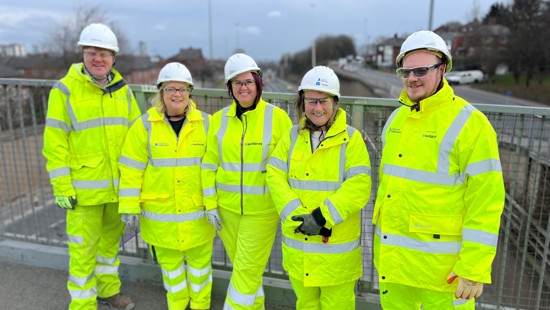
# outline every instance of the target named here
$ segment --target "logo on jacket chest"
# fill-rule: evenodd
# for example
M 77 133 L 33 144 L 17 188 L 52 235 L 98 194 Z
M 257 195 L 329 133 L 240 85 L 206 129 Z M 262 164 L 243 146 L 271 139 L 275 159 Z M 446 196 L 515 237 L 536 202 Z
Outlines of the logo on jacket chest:
M 158 147 L 169 147 L 170 145 L 170 144 L 166 142 L 162 142 L 162 141 L 160 142 L 155 142 L 153 145 L 153 147 L 157 148 Z
M 248 146 L 261 146 L 264 144 L 261 142 L 247 142 L 243 145 Z

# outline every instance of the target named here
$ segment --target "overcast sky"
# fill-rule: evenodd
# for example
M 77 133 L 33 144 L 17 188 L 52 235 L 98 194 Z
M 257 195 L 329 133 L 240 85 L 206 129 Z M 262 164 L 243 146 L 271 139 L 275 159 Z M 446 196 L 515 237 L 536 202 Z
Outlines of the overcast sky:
M 353 38 L 357 47 L 374 42 L 383 37 L 406 34 L 429 27 L 430 3 L 434 3 L 432 25 L 434 29 L 450 21 L 465 23 L 486 14 L 493 3 L 508 3 L 509 0 L 300 0 L 114 0 L 75 1 L 65 0 L 3 0 L 0 4 L 0 44 L 22 43 L 26 45 L 28 52 L 34 52 L 36 47 L 43 46 L 51 29 L 71 16 L 79 5 L 86 4 L 100 7 L 108 18 L 115 20 L 119 28 L 129 39 L 133 50 L 137 53 L 139 40 L 146 43 L 149 53 L 168 57 L 177 53 L 180 48 L 201 48 L 204 56 L 225 59 L 239 47 L 258 61 L 279 59 L 285 53 L 294 53 L 308 48 L 315 37 L 327 35 L 347 35 Z M 212 22 L 209 26 L 209 1 L 211 5 Z M 208 33 L 212 34 L 211 45 Z

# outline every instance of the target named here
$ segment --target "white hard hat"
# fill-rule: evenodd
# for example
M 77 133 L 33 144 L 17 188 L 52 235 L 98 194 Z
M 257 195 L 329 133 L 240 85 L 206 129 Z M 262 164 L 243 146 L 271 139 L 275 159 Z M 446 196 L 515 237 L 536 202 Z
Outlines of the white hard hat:
M 225 75 L 225 82 L 227 83 L 236 76 L 240 74 L 245 72 L 254 71 L 260 74 L 261 72 L 260 68 L 259 68 L 254 60 L 249 56 L 242 53 L 238 53 L 231 56 L 227 61 L 225 65 L 224 71 Z
M 440 52 L 446 56 L 446 72 L 451 71 L 452 65 L 452 58 L 451 54 L 442 38 L 434 32 L 425 30 L 421 30 L 414 33 L 409 36 L 403 43 L 401 47 L 400 52 L 396 59 L 396 65 L 401 68 L 403 59 L 407 53 L 415 50 L 424 49 L 434 52 Z
M 103 24 L 97 23 L 92 23 L 84 28 L 81 33 L 79 40 L 77 44 L 79 47 L 88 46 L 96 47 L 111 50 L 116 54 L 119 50 L 117 39 L 115 35 L 109 27 Z
M 191 86 L 193 86 L 192 76 L 190 72 L 185 65 L 177 62 L 172 62 L 167 64 L 160 70 L 157 82 L 157 87 L 159 87 L 163 82 L 172 81 L 182 82 L 187 83 Z
M 339 80 L 333 70 L 328 67 L 324 66 L 316 66 L 307 72 L 304 76 L 298 89 L 298 91 L 305 90 L 311 90 L 318 91 L 331 94 L 335 96 L 340 97 L 340 85 Z

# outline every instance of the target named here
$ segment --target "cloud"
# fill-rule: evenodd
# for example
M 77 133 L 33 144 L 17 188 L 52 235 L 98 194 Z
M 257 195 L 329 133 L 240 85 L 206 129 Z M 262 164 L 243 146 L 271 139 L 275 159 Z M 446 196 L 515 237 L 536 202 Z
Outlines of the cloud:
M 267 15 L 268 18 L 277 18 L 282 17 L 282 13 L 280 11 L 276 10 L 274 11 L 270 11 Z
M 259 27 L 255 26 L 249 26 L 247 27 L 241 28 L 241 32 L 244 33 L 248 34 L 257 35 L 261 34 L 261 29 Z
M 154 24 L 154 29 L 157 30 L 165 30 L 167 29 L 166 25 L 162 24 L 156 24 L 155 26 Z

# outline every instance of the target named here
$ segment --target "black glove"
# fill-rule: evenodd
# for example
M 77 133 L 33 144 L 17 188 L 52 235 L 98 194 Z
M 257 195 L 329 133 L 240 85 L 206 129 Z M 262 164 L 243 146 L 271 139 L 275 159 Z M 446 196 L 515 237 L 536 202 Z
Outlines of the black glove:
M 320 234 L 321 230 L 326 223 L 326 219 L 323 216 L 319 207 L 310 214 L 305 214 L 292 216 L 292 221 L 299 221 L 304 222 L 295 229 L 295 233 L 299 232 L 309 236 L 318 235 Z

